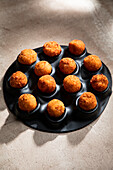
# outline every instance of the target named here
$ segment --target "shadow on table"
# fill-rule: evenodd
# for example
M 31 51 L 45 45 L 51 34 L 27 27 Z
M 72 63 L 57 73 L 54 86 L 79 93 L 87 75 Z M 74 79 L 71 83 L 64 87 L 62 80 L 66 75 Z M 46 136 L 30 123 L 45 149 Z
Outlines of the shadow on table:
M 19 121 L 14 117 L 16 116 L 13 116 L 9 111 L 9 115 L 4 124 L 1 128 L 0 131 L 0 142 L 1 144 L 5 143 L 6 144 L 12 141 L 20 134 L 28 129 L 29 128 L 24 125 Z
M 17 137 L 23 132 L 27 130 L 28 129 L 30 129 L 22 123 L 8 110 L 9 114 L 9 115 L 6 120 L 3 126 L 1 127 L 0 132 L 0 142 L 1 144 L 5 143 L 6 144 L 12 141 Z M 35 142 L 38 146 L 42 145 L 47 142 L 53 140 L 58 136 L 56 135 L 51 133 L 51 134 L 38 131 L 35 131 L 34 134 L 33 138 Z M 4 100 L 2 87 L 3 79 L 3 77 L 0 81 L 0 111 L 2 111 L 6 109 L 7 108 Z
M 35 132 L 33 137 L 36 144 L 39 146 L 43 145 L 43 144 L 53 140 L 58 136 L 61 135 L 66 135 L 67 137 L 67 139 L 71 145 L 77 145 L 83 141 L 86 136 L 90 131 L 94 125 L 95 125 L 98 120 L 98 119 L 96 120 L 91 124 L 86 127 L 81 129 L 74 132 L 66 133 L 62 134 L 58 133 L 60 134 L 56 133 L 58 134 L 52 133 L 48 133 L 36 131 Z
M 36 145 L 40 146 L 50 141 L 53 141 L 58 135 L 59 134 L 49 133 L 36 131 L 35 132 L 33 137 L 36 144 Z
M 79 130 L 75 132 L 69 133 L 67 136 L 67 138 L 70 144 L 73 145 L 77 145 L 83 141 L 86 136 L 90 131 L 95 124 L 97 123 L 98 119 L 95 120 L 95 121 L 90 124 L 86 127 Z
M 9 113 L 9 115 L 6 120 L 3 126 L 1 127 L 0 132 L 0 143 L 3 144 L 1 143 L 6 143 L 6 144 L 12 141 L 21 133 L 28 129 L 28 128 L 19 121 L 18 121 L 14 115 L 10 113 L 10 111 L 8 111 Z M 0 81 L 0 111 L 4 111 L 7 108 L 4 100 L 2 87 L 3 79 L 3 77 Z
M 0 131 L 0 142 L 1 144 L 5 143 L 6 144 L 12 141 L 17 137 L 23 132 L 29 129 L 29 128 L 16 119 L 15 116 L 14 116 L 10 113 L 7 119 L 6 120 L 5 124 L 3 125 Z M 83 141 L 86 136 L 90 131 L 93 125 L 94 126 L 98 120 L 97 118 L 97 120 L 93 122 L 93 123 L 86 127 L 80 130 L 66 134 L 65 133 L 61 135 L 67 135 L 67 138 L 70 144 L 73 145 L 77 145 Z M 44 145 L 46 143 L 52 141 L 59 135 L 61 134 L 59 134 L 49 133 L 37 131 L 35 129 L 33 137 L 34 141 L 38 147 L 39 146 Z
M 36 131 L 35 132 L 33 137 L 36 144 L 39 146 L 43 145 L 43 144 L 53 140 L 58 136 L 61 135 L 66 135 L 67 137 L 67 139 L 71 145 L 77 145 L 83 141 L 86 136 L 90 131 L 92 128 L 97 122 L 99 118 L 97 119 L 86 127 L 81 129 L 74 132 L 64 133 L 62 134 L 58 133 L 60 134 L 56 133 L 58 134 L 52 133 L 48 133 Z
M 9 115 L 4 124 L 1 128 L 0 131 L 0 143 L 6 143 L 6 144 L 12 141 L 17 137 L 23 132 L 29 129 L 29 128 L 22 123 L 18 120 L 17 119 L 14 115 L 9 112 Z M 74 145 L 78 145 L 85 137 L 97 121 L 98 119 L 91 124 L 85 128 L 82 129 L 75 132 L 73 132 L 66 134 L 64 132 L 64 135 L 67 135 L 67 138 L 70 143 L 70 144 Z M 34 141 L 38 147 L 50 141 L 52 141 L 60 134 L 50 133 L 43 132 L 37 131 L 35 129 L 33 137 Z M 2 111 L 6 109 L 6 107 L 3 96 L 2 88 L 2 84 L 3 78 L 0 82 L 0 110 Z
M 19 136 L 20 134 L 29 129 L 30 128 L 26 126 L 17 119 L 16 118 L 14 115 L 9 112 L 9 115 L 4 124 L 1 128 L 0 131 L 0 143 L 3 144 L 3 143 L 7 144 L 9 143 Z M 33 138 L 36 144 L 36 145 L 40 146 L 48 142 L 49 141 L 51 141 L 55 139 L 58 135 L 50 133 L 48 133 L 37 131 L 35 129 Z

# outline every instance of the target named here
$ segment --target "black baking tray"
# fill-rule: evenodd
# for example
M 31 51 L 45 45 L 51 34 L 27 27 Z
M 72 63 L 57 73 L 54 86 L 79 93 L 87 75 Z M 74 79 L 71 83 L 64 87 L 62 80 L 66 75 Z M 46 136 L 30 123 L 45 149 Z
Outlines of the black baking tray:
M 21 121 L 26 125 L 30 127 L 41 131 L 57 133 L 64 133 L 74 131 L 82 128 L 86 126 L 92 122 L 100 116 L 104 110 L 107 104 L 109 99 L 112 92 L 112 80 L 110 72 L 106 65 L 102 61 L 102 67 L 98 71 L 94 72 L 89 72 L 84 68 L 83 61 L 86 56 L 90 55 L 85 48 L 85 50 L 82 55 L 78 56 L 73 55 L 69 51 L 68 46 L 61 45 L 62 50 L 59 56 L 51 58 L 47 56 L 43 53 L 43 49 L 42 47 L 34 49 L 37 53 L 37 61 L 30 66 L 20 64 L 17 59 L 14 62 L 8 69 L 5 74 L 3 82 L 3 88 L 4 98 L 7 106 L 10 111 Z M 65 57 L 70 57 L 74 59 L 77 65 L 76 70 L 71 74 L 78 76 L 82 84 L 80 91 L 72 94 L 65 91 L 63 87 L 63 79 L 68 75 L 65 75 L 60 71 L 58 67 L 60 60 Z M 50 75 L 54 77 L 56 81 L 56 87 L 55 91 L 51 94 L 44 94 L 38 89 L 37 84 L 39 77 L 34 74 L 34 68 L 36 63 L 41 60 L 45 60 L 49 62 L 52 66 L 52 71 Z M 36 97 L 38 104 L 36 109 L 29 113 L 22 111 L 18 108 L 18 100 L 19 96 L 24 93 L 28 93 L 32 94 Z M 94 93 L 97 99 L 98 104 L 97 104 L 96 108 L 87 112 L 81 109 L 78 104 L 78 101 L 81 94 L 86 91 Z M 54 98 L 59 99 L 64 102 L 65 108 L 65 113 L 58 119 L 53 119 L 48 115 L 47 110 L 47 106 L 48 102 Z M 93 75 L 102 73 L 107 77 L 109 82 L 108 87 L 104 92 L 97 92 L 92 89 L 90 85 L 90 80 Z M 20 89 L 16 89 L 12 88 L 9 84 L 10 76 L 17 71 L 21 71 L 26 74 L 28 79 L 28 83 L 25 87 Z

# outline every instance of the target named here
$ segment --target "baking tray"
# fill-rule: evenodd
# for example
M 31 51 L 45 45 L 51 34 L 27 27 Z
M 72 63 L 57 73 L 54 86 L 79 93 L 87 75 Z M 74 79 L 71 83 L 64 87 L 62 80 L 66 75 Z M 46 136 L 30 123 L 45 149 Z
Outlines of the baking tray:
M 37 61 L 30 66 L 20 64 L 17 59 L 13 63 L 8 69 L 5 74 L 3 82 L 3 92 L 5 101 L 7 106 L 11 113 L 12 113 L 21 121 L 26 125 L 37 130 L 48 132 L 59 133 L 64 133 L 78 130 L 86 126 L 92 122 L 100 116 L 104 110 L 107 104 L 109 99 L 112 92 L 112 80 L 110 72 L 106 65 L 102 61 L 102 67 L 98 71 L 94 72 L 89 72 L 84 68 L 83 61 L 86 56 L 90 55 L 85 48 L 85 50 L 82 55 L 78 56 L 73 55 L 69 51 L 68 46 L 61 45 L 62 50 L 59 56 L 51 58 L 47 56 L 43 53 L 43 49 L 42 47 L 34 49 L 37 53 Z M 71 74 L 78 76 L 82 84 L 80 91 L 72 94 L 65 91 L 63 87 L 63 79 L 68 75 L 65 75 L 60 71 L 58 67 L 60 60 L 65 57 L 70 57 L 74 59 L 77 65 L 76 70 Z M 45 60 L 49 62 L 52 66 L 52 71 L 50 75 L 54 77 L 56 82 L 56 87 L 55 91 L 51 94 L 44 94 L 38 89 L 37 84 L 39 77 L 35 75 L 34 70 L 35 64 L 41 60 Z M 22 111 L 18 108 L 18 100 L 19 96 L 24 93 L 28 93 L 32 94 L 36 97 L 38 104 L 36 109 L 29 113 Z M 84 111 L 80 108 L 78 104 L 78 100 L 81 94 L 86 91 L 94 93 L 97 99 L 98 104 L 96 108 L 90 111 Z M 47 107 L 48 102 L 54 98 L 58 99 L 64 102 L 65 108 L 65 113 L 58 119 L 53 119 L 48 116 L 46 107 Z M 91 88 L 90 84 L 90 80 L 93 75 L 102 73 L 107 77 L 109 82 L 108 87 L 104 92 L 97 92 Z M 20 89 L 16 89 L 12 88 L 9 84 L 10 76 L 17 71 L 21 71 L 26 74 L 28 79 L 28 83 L 25 87 Z

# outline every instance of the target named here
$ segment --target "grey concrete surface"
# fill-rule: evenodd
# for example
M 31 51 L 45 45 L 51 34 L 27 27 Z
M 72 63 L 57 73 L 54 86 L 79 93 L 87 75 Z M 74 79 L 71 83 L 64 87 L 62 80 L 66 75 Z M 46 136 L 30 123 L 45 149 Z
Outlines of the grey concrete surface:
M 43 45 L 47 41 L 54 40 L 61 44 L 68 45 L 69 42 L 74 39 L 80 39 L 84 41 L 88 51 L 99 56 L 104 63 L 108 66 L 113 75 L 113 1 L 111 0 L 106 1 L 102 0 L 64 0 L 20 0 L 1 0 L 0 3 L 0 170 L 55 170 L 59 169 L 66 170 L 113 170 L 113 97 L 112 95 L 109 102 L 101 117 L 88 126 L 78 131 L 65 134 L 55 134 L 36 131 L 27 127 L 17 120 L 13 115 L 9 113 L 4 102 L 2 90 L 2 83 L 5 72 L 9 66 L 16 58 L 20 51 L 26 48 L 35 48 Z

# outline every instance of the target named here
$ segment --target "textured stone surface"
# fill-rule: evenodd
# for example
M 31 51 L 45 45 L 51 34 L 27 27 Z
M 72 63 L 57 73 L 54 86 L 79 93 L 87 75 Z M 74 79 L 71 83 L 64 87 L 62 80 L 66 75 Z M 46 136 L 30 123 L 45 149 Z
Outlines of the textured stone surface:
M 13 62 L 20 51 L 26 48 L 35 48 L 43 45 L 47 41 L 54 40 L 61 44 L 67 45 L 72 40 L 76 38 L 84 41 L 88 51 L 100 57 L 103 62 L 108 66 L 113 75 L 113 1 L 111 0 L 106 1 L 92 0 L 78 0 L 74 1 L 72 0 L 54 0 L 56 1 L 48 0 L 49 1 L 43 0 L 1 0 L 0 3 L 0 129 L 0 169 L 3 170 L 48 170 L 46 169 L 52 170 L 63 169 L 70 170 L 74 169 L 81 170 L 83 169 L 88 170 L 112 170 L 113 168 L 113 96 L 111 96 L 109 103 L 100 118 L 88 126 L 78 131 L 65 134 L 59 134 L 45 133 L 33 130 L 27 127 L 17 120 L 13 115 L 9 113 L 4 102 L 2 91 L 2 83 L 3 77 L 9 65 Z

